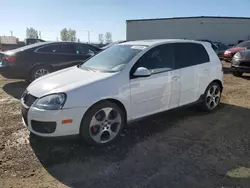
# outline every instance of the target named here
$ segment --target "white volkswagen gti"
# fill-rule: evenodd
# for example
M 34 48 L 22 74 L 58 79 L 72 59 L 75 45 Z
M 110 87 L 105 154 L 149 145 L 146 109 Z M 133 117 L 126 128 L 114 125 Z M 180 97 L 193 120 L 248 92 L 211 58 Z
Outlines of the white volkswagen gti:
M 209 43 L 189 40 L 174 40 L 156 40 L 134 41 L 117 44 L 101 52 L 87 61 L 83 64 L 52 73 L 44 76 L 31 83 L 21 97 L 21 105 L 23 120 L 31 132 L 37 135 L 45 137 L 52 137 L 72 135 L 79 135 L 86 141 L 91 144 L 98 145 L 103 145 L 115 140 L 126 124 L 133 120 L 199 101 L 204 109 L 210 111 L 214 110 L 219 105 L 223 86 L 223 75 L 221 62 Z

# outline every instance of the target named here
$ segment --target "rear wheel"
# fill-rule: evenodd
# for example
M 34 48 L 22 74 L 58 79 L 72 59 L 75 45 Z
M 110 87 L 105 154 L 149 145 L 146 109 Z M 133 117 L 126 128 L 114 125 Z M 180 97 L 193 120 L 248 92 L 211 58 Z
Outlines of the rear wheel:
M 33 68 L 30 74 L 30 80 L 31 82 L 38 78 L 42 77 L 43 76 L 52 72 L 52 70 L 49 66 L 41 65 L 39 66 L 37 66 Z
M 221 87 L 218 83 L 214 82 L 212 82 L 207 88 L 204 94 L 203 102 L 202 105 L 204 110 L 207 111 L 212 111 L 216 109 L 220 103 L 221 95 L 222 88 Z
M 114 141 L 119 135 L 123 128 L 125 123 L 125 119 L 124 112 L 119 106 L 114 103 L 108 101 L 104 101 L 93 106 L 87 111 L 82 120 L 80 130 L 80 136 L 87 142 L 92 145 L 96 145 L 98 146 L 102 145 L 106 145 Z
M 233 75 L 237 77 L 241 77 L 243 74 L 243 72 L 235 71 L 234 70 Z

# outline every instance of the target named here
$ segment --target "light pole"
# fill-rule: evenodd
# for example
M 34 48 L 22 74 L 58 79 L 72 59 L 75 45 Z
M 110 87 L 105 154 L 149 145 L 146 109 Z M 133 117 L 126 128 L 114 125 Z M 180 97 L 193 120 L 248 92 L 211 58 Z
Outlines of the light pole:
M 88 42 L 90 45 L 90 31 L 88 30 L 81 30 L 79 31 L 84 31 L 88 33 Z

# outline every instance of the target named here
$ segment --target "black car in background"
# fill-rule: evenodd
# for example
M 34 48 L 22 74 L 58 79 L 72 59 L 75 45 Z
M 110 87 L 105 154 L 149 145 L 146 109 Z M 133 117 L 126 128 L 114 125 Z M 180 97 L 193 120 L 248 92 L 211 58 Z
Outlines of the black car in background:
M 120 41 L 110 43 L 100 48 L 103 50 L 104 50 L 116 44 L 121 44 L 119 43 L 128 42 L 126 40 Z
M 231 48 L 229 46 L 221 42 L 214 42 L 214 44 L 218 47 L 218 51 L 217 54 L 220 59 L 223 59 L 224 55 L 224 53 L 227 49 Z
M 197 41 L 201 41 L 210 43 L 215 52 L 218 54 L 218 47 L 213 41 L 205 39 L 197 39 Z
M 24 79 L 28 81 L 32 81 L 44 75 L 54 71 L 72 66 L 79 64 L 79 62 L 83 62 L 100 51 L 100 49 L 92 45 L 80 43 L 70 42 L 41 42 L 29 45 L 23 47 L 8 51 L 0 52 L 0 74 L 6 78 L 13 79 Z
M 233 71 L 233 75 L 238 77 L 242 76 L 243 73 L 250 73 L 250 50 L 242 50 L 244 51 L 237 52 L 233 57 L 231 67 Z

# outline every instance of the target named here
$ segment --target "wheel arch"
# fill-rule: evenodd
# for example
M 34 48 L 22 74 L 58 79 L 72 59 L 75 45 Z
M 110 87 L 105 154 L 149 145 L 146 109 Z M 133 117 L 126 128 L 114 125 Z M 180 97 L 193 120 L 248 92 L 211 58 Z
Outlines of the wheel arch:
M 216 83 L 221 87 L 221 91 L 223 91 L 223 85 L 221 81 L 221 80 L 216 79 L 212 81 L 209 85 L 212 83 Z
M 114 103 L 120 107 L 124 112 L 125 120 L 127 124 L 127 111 L 124 104 L 119 100 L 118 99 L 110 98 L 105 98 L 107 99 L 103 99 L 97 102 L 96 102 L 90 106 L 84 114 L 83 117 L 84 119 L 84 117 L 91 108 L 96 105 L 105 101 L 108 101 Z
M 28 78 L 32 77 L 31 76 L 32 71 L 37 67 L 42 66 L 49 67 L 53 72 L 53 67 L 51 65 L 43 63 L 37 63 L 33 65 L 32 65 L 29 70 L 28 74 Z
M 31 71 L 36 67 L 41 66 L 45 66 L 50 68 L 53 69 L 53 68 L 50 64 L 46 64 L 42 62 L 38 63 L 35 63 L 35 64 L 31 66 L 29 71 Z

